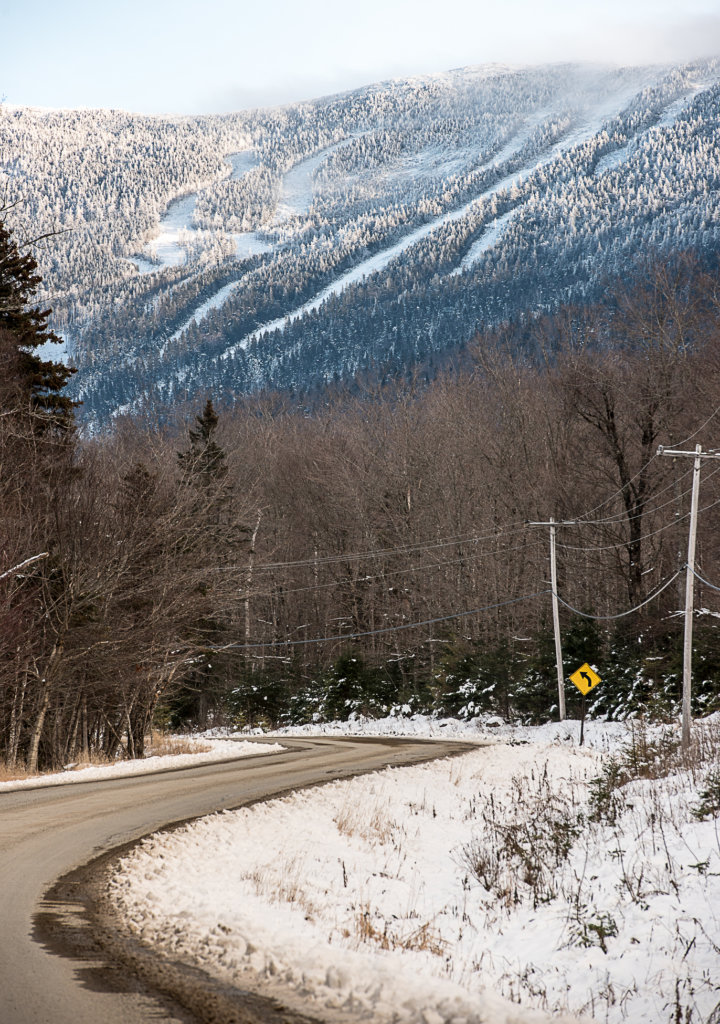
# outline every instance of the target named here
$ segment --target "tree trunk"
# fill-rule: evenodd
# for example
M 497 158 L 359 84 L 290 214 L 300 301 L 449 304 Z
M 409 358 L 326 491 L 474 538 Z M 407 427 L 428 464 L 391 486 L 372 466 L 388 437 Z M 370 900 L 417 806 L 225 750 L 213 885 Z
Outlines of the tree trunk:
M 50 701 L 53 678 L 57 663 L 62 655 L 63 645 L 55 643 L 53 647 L 47 664 L 44 676 L 41 680 L 41 688 L 37 714 L 30 739 L 27 767 L 30 773 L 36 773 L 38 768 L 38 755 L 40 742 Z
M 31 735 L 27 763 L 27 769 L 32 774 L 36 774 L 38 767 L 38 759 L 39 745 L 50 700 L 51 686 L 46 678 L 42 682 L 42 687 L 39 704 L 34 726 Z
M 12 767 L 16 764 L 20 740 L 25 693 L 27 687 L 28 665 L 26 661 L 16 684 L 11 712 L 8 746 L 6 755 L 8 766 Z
M 244 602 L 244 618 L 245 644 L 250 643 L 250 598 L 253 576 L 255 549 L 256 541 L 259 530 L 262 517 L 262 508 L 257 512 L 257 519 L 251 536 L 248 559 L 248 564 L 246 576 L 246 592 Z M 249 659 L 249 652 L 246 650 L 246 659 Z

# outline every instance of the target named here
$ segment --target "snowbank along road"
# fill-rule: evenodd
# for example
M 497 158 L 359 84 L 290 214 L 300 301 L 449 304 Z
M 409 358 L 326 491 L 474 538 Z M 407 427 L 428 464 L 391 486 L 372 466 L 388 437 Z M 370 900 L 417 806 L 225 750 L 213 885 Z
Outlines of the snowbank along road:
M 205 976 L 185 974 L 180 986 L 175 973 L 145 972 L 157 985 L 148 986 L 106 953 L 113 943 L 99 945 L 85 913 L 85 900 L 73 896 L 74 890 L 84 888 L 93 871 L 81 871 L 82 866 L 170 824 L 267 798 L 290 790 L 391 765 L 413 764 L 469 749 L 469 744 L 386 738 L 360 739 L 315 738 L 290 740 L 284 752 L 113 781 L 0 793 L 0 877 L 2 881 L 2 928 L 0 932 L 0 1024 L 145 1024 L 162 1021 L 189 1024 L 198 1020 L 260 1022 L 300 1020 L 269 1001 L 239 991 L 217 997 L 205 985 Z

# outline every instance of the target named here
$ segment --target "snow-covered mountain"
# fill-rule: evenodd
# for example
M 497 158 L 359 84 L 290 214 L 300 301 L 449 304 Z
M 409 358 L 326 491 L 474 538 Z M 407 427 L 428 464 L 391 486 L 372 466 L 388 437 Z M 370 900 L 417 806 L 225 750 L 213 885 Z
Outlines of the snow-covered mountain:
M 640 257 L 690 247 L 713 253 L 720 244 L 720 60 L 675 67 L 612 68 L 565 65 L 531 68 L 481 67 L 388 82 L 313 102 L 223 116 L 156 118 L 113 111 L 47 111 L 0 107 L 0 189 L 15 206 L 4 215 L 22 238 L 58 231 L 38 250 L 46 301 L 80 371 L 72 383 L 88 418 L 102 424 L 117 412 L 209 393 L 220 397 L 267 387 L 309 388 L 374 367 L 403 368 L 463 344 L 479 329 L 526 310 L 548 309 L 569 298 L 590 295 L 609 274 L 626 270 Z

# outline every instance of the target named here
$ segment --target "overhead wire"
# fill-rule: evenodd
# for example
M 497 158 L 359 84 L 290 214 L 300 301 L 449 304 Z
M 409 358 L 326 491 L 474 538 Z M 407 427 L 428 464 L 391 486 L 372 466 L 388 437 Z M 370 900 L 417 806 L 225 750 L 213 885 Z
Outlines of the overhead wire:
M 680 576 L 684 569 L 684 567 L 677 571 L 667 580 L 655 592 L 642 602 L 632 608 L 617 614 L 609 615 L 595 615 L 581 611 L 571 605 L 558 594 L 556 595 L 558 602 L 567 609 L 581 617 L 597 621 L 607 621 L 619 619 L 632 614 L 648 604 L 655 599 Z
M 523 519 L 489 532 L 463 535 L 414 544 L 329 555 L 315 556 L 309 558 L 263 563 L 259 563 L 253 566 L 253 571 L 298 568 L 308 566 L 318 567 L 348 561 L 353 561 L 434 550 L 465 544 L 475 544 L 492 540 L 498 540 L 524 532 L 527 524 Z M 629 518 L 626 513 L 619 513 L 602 520 L 579 520 L 576 525 L 599 525 L 615 521 L 624 522 Z M 656 512 L 691 492 L 689 488 L 662 505 L 651 508 L 647 512 Z M 215 566 L 214 571 L 231 571 L 246 570 L 248 566 Z M 691 468 L 654 496 L 655 497 L 676 486 L 677 480 L 692 473 Z
M 415 573 L 440 569 L 461 564 L 469 560 L 480 561 L 499 552 L 485 550 L 470 552 L 462 557 L 423 565 L 386 570 L 376 574 L 356 576 L 347 576 L 329 581 L 296 588 L 283 588 L 282 592 L 283 596 L 334 588 L 349 584 L 363 583 L 399 575 L 409 575 Z M 510 548 L 503 548 L 501 554 L 507 554 L 526 549 L 534 544 L 538 544 L 542 541 L 539 536 L 528 537 L 528 543 Z M 260 596 L 270 596 L 274 594 L 272 590 L 258 591 Z
M 464 543 L 472 544 L 509 537 L 524 531 L 526 525 L 525 520 L 514 522 L 489 532 L 452 537 L 409 545 L 327 555 L 309 558 L 256 564 L 252 571 L 259 571 L 333 564 L 340 562 L 391 556 L 456 546 Z M 623 511 L 601 519 L 590 520 L 586 517 L 617 496 L 646 469 L 654 459 L 650 459 L 626 485 L 618 490 L 600 505 L 576 518 L 573 525 L 584 526 L 603 525 L 615 522 L 626 522 L 634 517 Z M 642 510 L 643 515 L 661 510 L 691 492 L 688 488 L 661 505 Z M 676 486 L 679 481 L 693 472 L 689 469 L 651 497 L 656 498 Z M 243 567 L 217 567 L 217 571 L 229 571 Z M 581 546 L 575 550 L 599 550 L 599 548 L 585 548 Z M 715 469 L 707 479 L 719 471 Z M 558 544 L 570 548 L 573 546 Z M 610 544 L 606 549 L 615 546 Z M 675 524 L 668 524 L 668 528 Z
M 658 511 L 689 493 L 691 488 L 687 489 L 661 505 L 648 509 L 644 503 L 637 514 L 630 513 L 625 509 L 606 517 L 598 519 L 591 519 L 581 518 L 573 521 L 573 525 L 584 526 L 598 526 L 620 522 L 625 522 L 643 516 L 649 512 Z M 691 476 L 693 471 L 691 467 L 676 477 L 664 487 L 649 496 L 648 500 L 654 500 L 674 488 L 686 477 Z
M 501 539 L 525 532 L 525 520 L 511 524 L 507 527 L 484 533 L 464 535 L 456 537 L 401 546 L 366 550 L 359 552 L 350 552 L 319 556 L 302 559 L 254 564 L 253 571 L 311 566 L 319 566 L 341 562 L 433 550 L 465 544 L 476 544 L 484 541 Z M 247 570 L 247 566 L 233 566 L 212 567 L 217 571 Z
M 638 471 L 635 475 L 602 502 L 586 512 L 576 517 L 578 519 L 587 521 L 587 517 L 592 515 L 622 493 L 626 490 L 629 485 L 639 478 L 658 456 L 656 451 Z
M 570 545 L 556 540 L 556 546 L 565 550 L 584 551 L 590 552 L 617 549 L 615 548 L 626 546 L 629 541 L 621 541 L 613 544 L 592 546 Z M 642 534 L 642 541 L 658 535 L 673 527 L 690 517 L 691 513 L 689 511 L 675 517 L 673 522 L 666 524 L 654 531 Z M 655 512 L 672 504 L 677 500 L 691 492 L 692 487 L 680 494 L 675 498 L 661 505 L 648 510 L 648 514 Z M 720 502 L 716 501 L 700 509 L 698 513 L 706 511 L 716 506 Z M 705 480 L 710 480 L 716 473 L 720 472 L 720 466 L 708 474 Z
M 511 529 L 499 530 L 488 534 L 463 536 L 425 544 L 409 545 L 392 549 L 380 549 L 376 551 L 333 556 L 329 558 L 300 560 L 291 562 L 265 563 L 262 568 L 306 567 L 332 564 L 352 558 L 368 557 L 436 549 L 462 543 L 477 543 L 482 540 L 498 540 L 505 536 L 512 536 L 525 528 L 525 523 L 511 524 Z M 362 577 L 345 577 L 340 580 L 285 590 L 286 595 L 332 588 L 343 585 L 380 579 L 391 576 L 436 570 L 461 563 L 468 558 L 480 559 L 501 553 L 511 553 L 529 546 L 525 544 L 501 550 L 472 551 L 460 558 L 397 569 Z M 558 541 L 558 547 L 568 550 L 587 552 L 610 550 L 623 546 L 623 541 L 615 544 L 594 546 L 568 545 Z M 666 531 L 689 517 L 690 513 L 686 513 L 659 529 L 643 535 L 644 540 Z M 662 505 L 647 511 L 656 512 L 688 493 L 689 489 Z M 720 504 L 720 499 L 703 507 L 699 512 L 704 512 Z M 225 570 L 232 569 L 247 571 L 247 566 L 234 567 L 218 567 Z M 599 618 L 616 618 L 631 614 L 634 608 L 615 616 Z M 705 479 L 710 479 L 715 473 L 720 472 L 719 466 Z M 560 598 L 558 599 L 571 610 L 577 611 Z M 388 627 L 393 630 L 401 627 Z M 675 486 L 676 480 L 669 486 Z
M 693 568 L 691 571 L 694 576 L 704 585 L 715 591 L 720 592 L 720 587 L 716 586 L 705 579 Z
M 452 537 L 409 545 L 319 556 L 309 558 L 256 564 L 253 571 L 300 567 L 308 565 L 317 566 L 351 560 L 356 560 L 432 550 L 466 543 L 473 544 L 512 535 L 523 531 L 526 525 L 524 520 L 510 523 L 490 532 Z M 656 452 L 630 480 L 598 505 L 575 518 L 574 525 L 603 525 L 615 522 L 624 522 L 635 517 L 623 511 L 592 521 L 589 516 L 623 493 L 629 485 L 639 478 L 657 456 Z M 693 472 L 690 468 L 651 497 L 655 498 L 677 486 L 677 482 Z M 647 509 L 643 506 L 642 515 L 658 511 L 688 493 L 690 488 L 662 505 Z M 719 406 L 696 431 L 679 444 L 690 440 L 706 426 L 720 410 Z M 215 567 L 217 571 L 231 571 L 242 567 Z
M 680 447 L 696 437 L 720 412 L 720 405 L 719 405 L 702 424 L 692 434 L 678 442 L 673 443 L 672 447 Z
M 526 523 L 519 521 L 486 533 L 463 535 L 415 544 L 268 563 L 253 565 L 253 571 L 325 566 L 344 562 L 437 550 L 463 544 L 476 545 L 485 541 L 496 541 L 525 531 Z M 242 648 L 284 645 L 292 646 L 354 639 L 449 621 L 538 597 L 549 591 L 540 592 L 461 613 L 373 630 L 320 638 L 233 645 Z M 338 586 L 343 584 L 379 579 L 387 576 L 434 570 L 460 563 L 469 557 L 487 557 L 500 551 L 486 551 L 479 554 L 472 551 L 462 558 L 389 571 L 359 578 L 347 577 L 343 580 L 286 590 L 287 595 Z M 657 456 L 656 452 L 630 480 L 593 508 L 577 517 L 573 525 L 594 526 L 625 523 L 635 517 L 624 511 L 594 521 L 587 517 L 607 505 L 645 472 Z M 678 571 L 647 599 L 635 607 L 613 615 L 594 617 L 575 608 L 558 595 L 558 601 L 575 614 L 602 622 L 626 617 L 653 601 L 677 578 L 682 570 Z M 624 546 L 624 542 L 594 546 L 570 545 L 558 542 L 561 549 L 586 552 L 612 550 Z M 687 488 L 664 503 L 648 508 L 644 505 L 640 514 L 644 516 L 658 512 L 690 493 L 693 488 Z M 643 540 L 659 535 L 689 517 L 689 512 L 654 531 L 643 534 Z M 705 428 L 720 411 L 719 405 L 694 432 L 678 444 L 687 443 Z M 688 470 L 652 496 L 654 500 L 679 484 L 693 470 Z M 223 571 L 247 571 L 247 566 L 216 567 Z M 699 511 L 704 512 L 720 504 L 720 500 L 710 503 Z M 698 579 L 711 589 L 720 590 L 696 573 Z M 504 553 L 511 553 L 527 545 L 506 549 Z M 720 471 L 719 467 L 707 476 L 706 481 Z
M 298 646 L 349 640 L 413 629 L 469 617 L 484 612 L 516 604 L 548 594 L 550 589 L 540 591 L 465 611 L 416 622 L 398 624 L 377 629 L 337 635 L 293 640 L 275 640 L 260 642 L 208 646 L 206 649 L 220 651 L 232 649 L 252 649 L 269 647 Z
M 591 520 L 583 518 L 573 520 L 572 525 L 582 526 L 603 525 L 610 524 L 614 522 L 622 523 L 644 516 L 649 513 L 658 511 L 670 505 L 675 501 L 691 493 L 692 487 L 689 487 L 662 504 L 648 508 L 646 504 L 642 505 L 639 512 L 635 515 L 624 510 L 618 512 L 604 518 Z M 670 490 L 676 487 L 681 480 L 692 475 L 694 469 L 690 467 L 664 487 L 650 496 L 648 500 L 655 499 Z M 705 479 L 710 479 L 718 469 L 709 474 Z
M 584 552 L 595 552 L 613 550 L 627 546 L 632 541 L 628 540 L 606 545 L 588 546 L 577 546 L 562 544 L 556 544 L 566 550 Z M 680 523 L 690 518 L 691 512 L 686 512 L 682 516 L 678 516 L 673 523 L 668 524 L 653 531 L 642 534 L 642 542 L 665 532 Z M 720 504 L 720 498 L 718 500 L 698 510 L 698 514 L 707 511 Z
M 643 465 L 633 477 L 598 505 L 577 517 L 576 518 L 584 520 L 595 512 L 602 508 L 616 497 L 622 494 L 627 487 L 641 476 L 645 471 L 658 456 L 657 450 Z M 696 437 L 720 412 L 720 405 L 713 410 L 710 415 L 695 431 L 680 441 L 675 443 L 675 447 L 685 444 Z

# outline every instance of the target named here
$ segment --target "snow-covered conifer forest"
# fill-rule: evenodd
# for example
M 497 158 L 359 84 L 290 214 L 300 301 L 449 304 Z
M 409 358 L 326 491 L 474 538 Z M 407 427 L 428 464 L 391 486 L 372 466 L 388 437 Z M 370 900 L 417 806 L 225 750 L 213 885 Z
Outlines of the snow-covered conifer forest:
M 720 135 L 719 130 L 720 62 L 714 60 L 673 67 L 610 68 L 563 65 L 516 69 L 488 66 L 388 82 L 312 102 L 221 116 L 160 118 L 113 111 L 0 108 L 0 189 L 13 206 L 6 219 L 21 239 L 50 234 L 36 250 L 44 289 L 38 299 L 53 308 L 53 327 L 65 338 L 78 372 L 71 385 L 85 419 L 102 426 L 116 413 L 166 405 L 203 393 L 228 398 L 268 387 L 303 391 L 354 375 L 437 363 L 482 331 L 520 313 L 552 310 L 563 302 L 597 296 L 608 275 L 626 272 L 640 260 L 685 248 L 713 254 L 720 238 Z
M 141 754 L 149 723 L 205 725 L 220 718 L 250 726 L 386 713 L 395 706 L 468 718 L 481 710 L 535 722 L 555 717 L 557 693 L 549 598 L 547 535 L 526 521 L 572 520 L 557 537 L 565 672 L 588 660 L 608 683 L 588 700 L 590 713 L 621 719 L 644 710 L 672 716 L 678 709 L 691 464 L 656 456 L 658 445 L 719 446 L 720 380 L 717 273 L 720 61 L 678 68 L 471 70 L 390 83 L 294 107 L 221 117 L 160 119 L 118 113 L 0 109 L 4 206 L 0 212 L 0 449 L 0 749 L 6 763 L 56 768 L 84 752 Z M 718 709 L 719 471 L 703 468 L 698 533 L 694 714 Z M 77 374 L 53 363 L 52 327 L 66 339 Z M 353 376 L 355 389 L 323 385 Z

